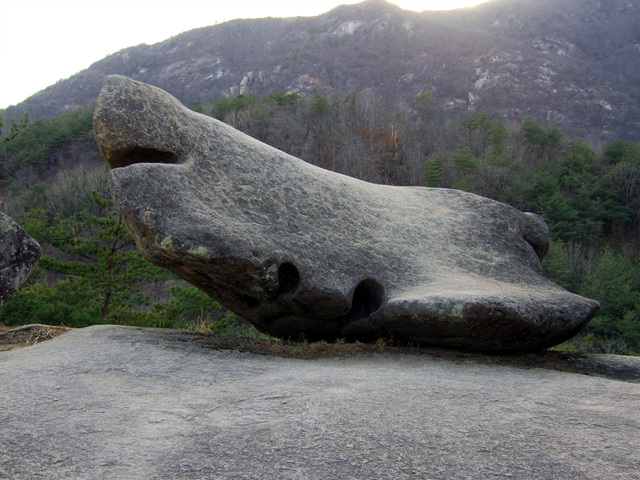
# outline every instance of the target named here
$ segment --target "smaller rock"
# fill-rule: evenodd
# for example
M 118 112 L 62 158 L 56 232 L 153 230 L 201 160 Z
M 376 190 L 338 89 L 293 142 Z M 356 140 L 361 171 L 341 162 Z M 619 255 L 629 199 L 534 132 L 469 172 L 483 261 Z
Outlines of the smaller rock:
M 5 214 L 0 213 L 0 306 L 13 295 L 16 290 L 24 283 L 40 258 L 42 251 L 38 243 L 34 240 L 19 226 Z

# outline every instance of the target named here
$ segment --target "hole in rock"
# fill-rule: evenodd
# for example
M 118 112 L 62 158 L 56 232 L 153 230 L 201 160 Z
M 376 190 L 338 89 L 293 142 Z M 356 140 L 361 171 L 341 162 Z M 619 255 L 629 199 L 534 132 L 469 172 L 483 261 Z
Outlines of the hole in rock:
M 278 290 L 277 295 L 281 295 L 291 293 L 295 291 L 298 285 L 300 280 L 300 276 L 297 268 L 293 264 L 289 263 L 282 263 L 278 269 L 278 278 L 279 286 Z
M 542 239 L 533 238 L 527 235 L 524 235 L 523 238 L 534 250 L 541 262 L 548 252 L 549 248 L 549 243 L 547 239 Z
M 109 157 L 109 163 L 112 168 L 125 167 L 133 164 L 140 163 L 179 164 L 180 163 L 179 158 L 176 154 L 152 148 L 134 147 L 113 152 Z
M 380 308 L 384 294 L 384 288 L 376 281 L 372 279 L 365 279 L 359 283 L 354 292 L 353 297 L 351 311 L 350 313 L 353 318 L 363 318 L 368 316 Z

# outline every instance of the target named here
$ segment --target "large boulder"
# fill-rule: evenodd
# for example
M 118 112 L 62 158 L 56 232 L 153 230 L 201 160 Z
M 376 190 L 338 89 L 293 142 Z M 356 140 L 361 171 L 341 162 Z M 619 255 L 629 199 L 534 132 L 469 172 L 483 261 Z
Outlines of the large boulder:
M 570 293 L 542 276 L 540 261 L 548 249 L 547 227 L 542 218 L 480 196 L 454 190 L 375 185 L 321 169 L 255 140 L 214 119 L 192 112 L 162 90 L 119 76 L 107 77 L 95 110 L 94 129 L 99 148 L 112 169 L 110 179 L 114 199 L 143 256 L 153 263 L 172 270 L 254 324 L 259 330 L 283 337 L 376 339 L 381 336 L 427 345 L 484 351 L 541 349 L 563 341 L 578 332 L 599 308 L 597 302 Z
M 0 212 L 0 306 L 11 297 L 16 290 L 25 282 L 28 276 L 37 263 L 41 255 L 41 249 L 37 242 L 27 235 L 25 231 L 6 215 Z

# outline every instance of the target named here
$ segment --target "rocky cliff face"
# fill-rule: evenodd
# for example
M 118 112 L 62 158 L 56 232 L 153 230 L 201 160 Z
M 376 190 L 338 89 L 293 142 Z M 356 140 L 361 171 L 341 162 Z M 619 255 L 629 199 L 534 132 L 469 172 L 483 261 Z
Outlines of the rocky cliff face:
M 419 94 L 430 91 L 438 107 L 462 111 L 477 110 L 495 112 L 507 119 L 522 120 L 528 116 L 558 124 L 573 134 L 593 139 L 620 137 L 637 140 L 640 135 L 640 2 L 634 0 L 574 0 L 556 1 L 493 0 L 475 8 L 443 12 L 410 13 L 382 0 L 370 0 L 360 4 L 338 7 L 321 16 L 300 18 L 239 20 L 187 32 L 157 44 L 133 47 L 111 55 L 65 81 L 61 81 L 6 112 L 15 117 L 27 109 L 33 117 L 51 117 L 77 107 L 94 103 L 105 75 L 118 73 L 164 88 L 188 106 L 209 102 L 221 97 L 242 94 L 261 95 L 275 90 L 296 91 L 305 94 L 345 95 L 350 92 L 367 90 L 415 109 Z

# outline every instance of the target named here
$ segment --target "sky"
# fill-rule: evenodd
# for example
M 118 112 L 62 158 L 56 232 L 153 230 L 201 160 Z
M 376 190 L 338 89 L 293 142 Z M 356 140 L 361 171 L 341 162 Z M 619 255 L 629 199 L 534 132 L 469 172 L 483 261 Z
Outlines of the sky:
M 86 68 L 110 54 L 142 43 L 153 44 L 189 30 L 239 18 L 316 16 L 342 4 L 359 3 L 363 0 L 0 0 L 0 109 L 16 104 L 41 90 Z M 488 0 L 389 0 L 402 8 L 415 11 L 436 10 L 470 7 Z

